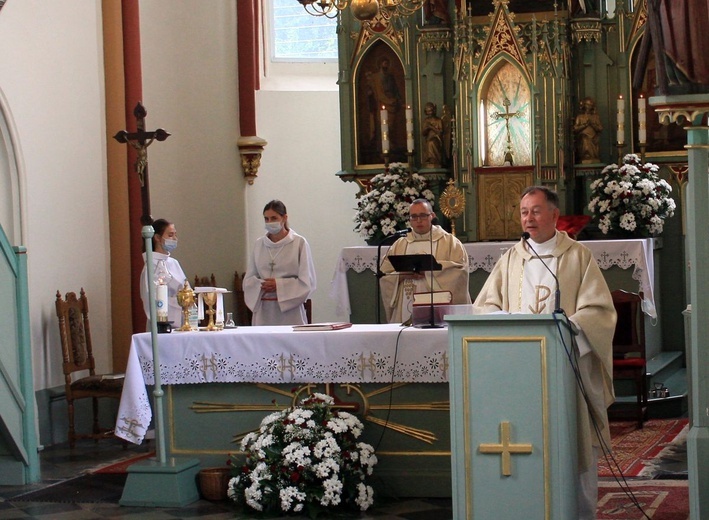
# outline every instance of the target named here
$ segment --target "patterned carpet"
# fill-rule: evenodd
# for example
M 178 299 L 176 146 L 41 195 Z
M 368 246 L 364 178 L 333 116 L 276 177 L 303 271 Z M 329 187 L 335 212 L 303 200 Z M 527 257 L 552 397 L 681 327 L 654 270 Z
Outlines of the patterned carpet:
M 645 421 L 643 429 L 638 429 L 636 422 L 611 422 L 611 429 L 613 460 L 607 460 L 603 456 L 599 460 L 599 477 L 609 477 L 618 476 L 621 472 L 624 477 L 636 477 L 653 478 L 657 468 L 656 461 L 663 456 L 663 451 L 669 450 L 678 445 L 683 445 L 686 441 L 686 432 L 688 425 L 688 418 L 679 419 L 657 419 Z

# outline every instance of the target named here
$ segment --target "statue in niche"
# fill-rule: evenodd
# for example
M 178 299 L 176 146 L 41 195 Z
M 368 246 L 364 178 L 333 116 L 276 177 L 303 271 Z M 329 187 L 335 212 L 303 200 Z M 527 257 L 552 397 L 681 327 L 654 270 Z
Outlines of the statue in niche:
M 444 132 L 443 120 L 437 116 L 437 108 L 435 104 L 431 102 L 427 102 L 424 107 L 425 118 L 422 125 L 423 148 L 422 159 L 423 165 L 428 168 L 440 168 L 443 162 L 444 152 L 443 136 Z
M 448 9 L 448 4 L 447 0 L 426 0 L 424 4 L 424 16 L 426 25 L 450 25 L 450 15 Z
M 600 134 L 603 128 L 597 113 L 595 101 L 591 97 L 587 97 L 580 101 L 579 109 L 579 113 L 576 117 L 573 128 L 576 140 L 577 163 L 600 163 L 599 148 L 599 144 Z

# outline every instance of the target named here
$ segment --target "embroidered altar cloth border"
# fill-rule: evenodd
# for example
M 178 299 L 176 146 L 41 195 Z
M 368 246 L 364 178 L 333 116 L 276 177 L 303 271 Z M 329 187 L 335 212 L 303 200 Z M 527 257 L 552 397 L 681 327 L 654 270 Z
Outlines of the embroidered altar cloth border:
M 600 268 L 604 270 L 616 265 L 622 269 L 633 267 L 633 279 L 639 282 L 639 290 L 644 293 L 643 311 L 652 318 L 657 318 L 653 289 L 654 271 L 653 249 L 655 241 L 651 238 L 643 239 L 609 240 L 580 241 L 591 250 Z M 377 254 L 378 247 L 374 246 L 343 247 L 340 254 L 331 283 L 330 295 L 335 301 L 338 316 L 349 316 L 351 312 L 346 272 L 351 269 L 360 274 L 368 270 L 376 274 Z M 490 273 L 498 259 L 517 242 L 510 241 L 506 242 L 476 242 L 463 244 L 468 254 L 468 271 L 472 273 L 480 269 Z M 380 249 L 383 259 L 390 246 L 385 246 Z
M 158 335 L 161 385 L 241 382 L 256 383 L 390 383 L 394 382 L 443 383 L 448 381 L 448 348 L 447 329 L 424 329 L 404 328 L 397 324 L 369 325 L 355 325 L 347 329 L 328 331 L 293 331 L 291 326 L 242 327 L 212 332 L 176 332 Z M 137 444 L 141 443 L 152 419 L 152 412 L 146 385 L 154 385 L 152 342 L 150 333 L 135 334 L 132 339 L 116 425 L 116 436 Z

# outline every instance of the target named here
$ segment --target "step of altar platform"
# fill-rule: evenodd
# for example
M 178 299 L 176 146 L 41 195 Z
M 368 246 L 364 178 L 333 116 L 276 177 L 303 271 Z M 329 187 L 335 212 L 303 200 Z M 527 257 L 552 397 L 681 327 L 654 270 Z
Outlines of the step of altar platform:
M 649 394 L 646 413 L 646 418 L 669 418 L 686 416 L 688 409 L 688 377 L 684 361 L 684 353 L 677 351 L 668 351 L 660 353 L 647 361 L 646 377 L 648 382 L 647 387 Z M 633 392 L 632 382 L 626 381 L 615 381 L 616 400 L 611 410 L 626 407 L 636 401 L 636 397 Z M 662 388 L 667 388 L 666 392 L 659 391 Z M 658 398 L 655 394 L 661 394 Z M 656 390 L 654 395 L 652 390 Z

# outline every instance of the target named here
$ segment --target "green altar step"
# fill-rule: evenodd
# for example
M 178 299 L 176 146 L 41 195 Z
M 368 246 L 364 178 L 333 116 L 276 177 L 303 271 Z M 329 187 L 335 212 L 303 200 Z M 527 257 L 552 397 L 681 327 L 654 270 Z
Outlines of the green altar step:
M 647 361 L 647 371 L 648 391 L 652 390 L 656 384 L 661 384 L 670 391 L 668 397 L 648 397 L 647 418 L 665 418 L 680 417 L 686 415 L 688 410 L 688 380 L 687 371 L 684 365 L 684 353 L 679 351 L 666 351 L 658 354 Z M 632 382 L 624 381 L 615 381 L 616 402 L 610 409 L 621 407 L 634 402 L 636 398 L 633 393 Z

